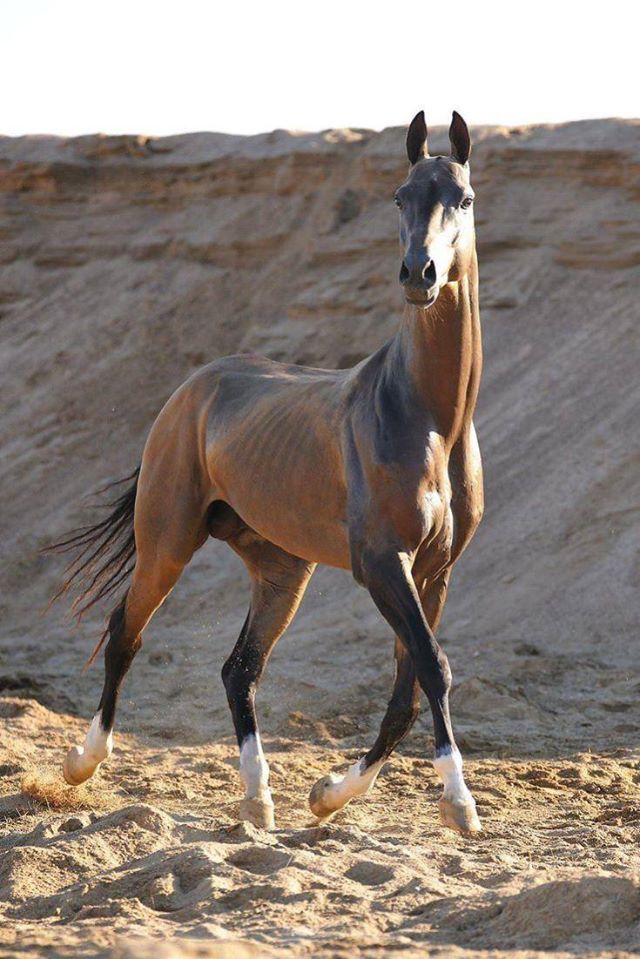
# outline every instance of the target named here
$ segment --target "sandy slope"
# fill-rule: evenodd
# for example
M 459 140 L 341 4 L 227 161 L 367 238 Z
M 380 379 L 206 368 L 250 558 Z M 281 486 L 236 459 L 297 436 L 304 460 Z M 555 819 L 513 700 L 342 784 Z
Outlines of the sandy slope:
M 323 569 L 313 579 L 301 612 L 275 653 L 259 698 L 278 811 L 278 830 L 272 836 L 234 823 L 239 795 L 235 748 L 218 671 L 244 619 L 247 584 L 241 564 L 218 543 L 202 549 L 153 626 L 123 694 L 114 759 L 80 797 L 83 809 L 65 812 L 27 806 L 17 797 L 25 769 L 58 770 L 65 746 L 79 738 L 99 696 L 100 671 L 79 672 L 100 628 L 99 616 L 72 631 L 59 612 L 39 617 L 61 565 L 38 556 L 38 547 L 82 518 L 82 494 L 135 466 L 149 423 L 168 394 L 199 364 L 220 353 L 249 348 L 312 364 L 349 365 L 391 334 L 400 308 L 392 192 L 403 171 L 401 131 L 237 138 L 206 134 L 155 141 L 127 138 L 0 140 L 2 483 L 0 712 L 3 836 L 0 857 L 0 954 L 147 956 L 133 935 L 171 937 L 164 953 L 153 945 L 153 955 L 388 955 L 442 955 L 625 954 L 640 946 L 639 838 L 637 474 L 628 437 L 638 433 L 639 130 L 633 122 L 600 121 L 545 128 L 479 130 L 473 159 L 481 262 L 486 368 L 477 421 L 487 471 L 487 518 L 456 574 L 441 633 L 455 671 L 454 717 L 486 832 L 467 842 L 437 827 L 435 778 L 429 763 L 430 722 L 424 716 L 371 795 L 320 828 L 311 822 L 305 798 L 316 777 L 359 753 L 374 737 L 390 684 L 392 642 L 366 594 L 345 574 Z

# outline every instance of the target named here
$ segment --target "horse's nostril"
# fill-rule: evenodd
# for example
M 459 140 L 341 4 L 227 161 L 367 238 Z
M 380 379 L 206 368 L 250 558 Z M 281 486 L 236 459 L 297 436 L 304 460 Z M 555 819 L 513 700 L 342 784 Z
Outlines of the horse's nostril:
M 434 261 L 430 259 L 426 264 L 423 271 L 423 279 L 431 285 L 434 285 L 436 281 L 436 270 Z
M 409 278 L 410 274 L 408 268 L 403 260 L 400 271 L 399 277 L 400 283 L 406 283 Z

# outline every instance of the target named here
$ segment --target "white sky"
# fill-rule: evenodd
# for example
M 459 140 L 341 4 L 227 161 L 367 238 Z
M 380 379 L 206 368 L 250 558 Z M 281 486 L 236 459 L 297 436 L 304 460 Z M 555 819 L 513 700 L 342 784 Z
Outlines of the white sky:
M 527 123 L 609 116 L 638 117 L 640 4 L 636 0 L 501 2 L 497 0 L 382 0 L 296 0 L 0 0 L 0 134 L 51 133 L 71 135 L 91 132 L 165 134 L 197 130 L 254 133 L 279 127 L 308 130 L 345 126 L 380 128 L 406 122 L 422 107 L 430 124 L 447 122 L 454 107 L 471 123 Z

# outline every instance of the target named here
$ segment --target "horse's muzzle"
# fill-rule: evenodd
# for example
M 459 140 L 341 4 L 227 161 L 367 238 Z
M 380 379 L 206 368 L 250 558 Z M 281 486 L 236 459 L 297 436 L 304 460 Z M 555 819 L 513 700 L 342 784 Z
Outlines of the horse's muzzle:
M 436 287 L 426 292 L 417 292 L 405 290 L 405 298 L 407 303 L 420 307 L 427 308 L 433 305 L 437 299 L 440 290 Z
M 437 298 L 439 290 L 437 283 L 436 267 L 434 262 L 423 250 L 418 253 L 408 253 L 403 260 L 400 271 L 399 279 L 404 290 L 406 301 L 412 304 L 425 307 L 433 304 Z

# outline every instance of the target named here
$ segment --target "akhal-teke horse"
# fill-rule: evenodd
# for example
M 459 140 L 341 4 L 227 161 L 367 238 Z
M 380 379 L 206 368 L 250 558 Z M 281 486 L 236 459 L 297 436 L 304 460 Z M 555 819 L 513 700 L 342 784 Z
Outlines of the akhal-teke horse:
M 255 709 L 256 691 L 271 651 L 293 618 L 317 563 L 348 570 L 369 593 L 395 634 L 396 681 L 375 744 L 345 775 L 326 775 L 313 786 L 309 799 L 313 814 L 325 819 L 371 788 L 382 767 L 417 718 L 422 690 L 434 715 L 435 769 L 445 785 L 439 805 L 442 824 L 466 834 L 481 830 L 474 799 L 466 786 L 449 710 L 451 675 L 448 659 L 434 637 L 446 598 L 452 568 L 474 534 L 483 513 L 482 468 L 473 420 L 482 364 L 477 262 L 469 162 L 471 146 L 467 124 L 454 112 L 449 132 L 451 156 L 428 156 L 425 113 L 419 112 L 409 126 L 406 143 L 410 170 L 393 197 L 399 209 L 402 260 L 399 278 L 407 304 L 397 332 L 382 348 L 349 370 L 326 370 L 285 364 L 252 354 L 220 358 L 196 372 L 171 396 L 153 424 L 139 466 L 104 521 L 78 531 L 53 548 L 78 551 L 60 591 L 79 586 L 76 609 L 82 611 L 130 582 L 91 658 L 104 644 L 105 680 L 99 706 L 83 745 L 70 748 L 63 765 L 66 782 L 75 785 L 89 779 L 112 751 L 114 717 L 120 685 L 142 643 L 141 635 L 193 556 L 210 536 L 225 541 L 245 562 L 253 586 L 248 616 L 222 674 L 240 750 L 240 774 L 245 790 L 239 817 L 267 829 L 274 826 L 274 810 Z

